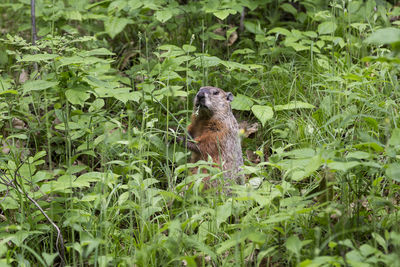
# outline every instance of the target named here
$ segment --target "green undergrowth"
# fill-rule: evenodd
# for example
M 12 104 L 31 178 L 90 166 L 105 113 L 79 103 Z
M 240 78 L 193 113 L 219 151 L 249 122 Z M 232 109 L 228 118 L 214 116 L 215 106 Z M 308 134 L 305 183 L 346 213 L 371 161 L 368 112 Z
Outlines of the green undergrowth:
M 237 0 L 169 1 L 165 0 L 69 1 L 36 0 L 36 21 L 39 39 L 31 45 L 30 1 L 3 1 L 0 5 L 0 171 L 0 266 L 380 266 L 398 266 L 400 251 L 399 209 L 400 153 L 398 56 L 400 40 L 399 20 L 400 10 L 395 1 L 329 1 Z M 205 190 L 201 181 L 206 175 L 216 180 L 223 179 L 223 172 L 208 162 L 189 163 L 189 152 L 175 143 L 176 138 L 185 134 L 192 110 L 192 100 L 198 89 L 205 85 L 217 86 L 234 94 L 233 111 L 239 122 L 258 123 L 258 130 L 250 134 L 246 128 L 241 131 L 246 185 L 232 185 L 231 194 L 218 187 Z M 194 167 L 207 170 L 208 174 L 189 172 Z

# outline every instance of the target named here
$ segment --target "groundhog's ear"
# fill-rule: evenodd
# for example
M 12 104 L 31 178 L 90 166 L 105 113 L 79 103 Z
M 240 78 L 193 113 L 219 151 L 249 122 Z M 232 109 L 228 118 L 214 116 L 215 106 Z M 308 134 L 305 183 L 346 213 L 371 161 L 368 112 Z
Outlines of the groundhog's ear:
M 226 96 L 228 101 L 231 102 L 233 101 L 234 97 L 232 93 L 231 92 L 227 92 Z

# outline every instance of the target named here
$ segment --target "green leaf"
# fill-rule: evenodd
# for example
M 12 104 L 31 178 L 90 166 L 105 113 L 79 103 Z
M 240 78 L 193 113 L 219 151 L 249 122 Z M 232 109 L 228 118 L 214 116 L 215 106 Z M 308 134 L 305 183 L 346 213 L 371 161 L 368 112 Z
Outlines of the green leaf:
M 193 64 L 197 67 L 201 67 L 206 68 L 213 67 L 218 65 L 221 64 L 222 60 L 217 57 L 213 56 L 200 56 L 193 60 L 192 59 L 192 64 Z
M 259 23 L 257 24 L 251 21 L 247 20 L 245 20 L 244 25 L 247 31 L 254 34 L 264 34 L 264 32 L 261 28 Z
M 292 33 L 288 30 L 284 28 L 278 27 L 276 27 L 274 28 L 269 31 L 268 30 L 268 34 L 272 33 L 276 33 L 287 36 L 291 35 Z
M 341 171 L 346 172 L 350 169 L 362 164 L 361 162 L 355 161 L 343 162 L 339 162 L 333 161 L 335 162 L 328 163 L 328 167 L 331 169 L 337 170 Z
M 225 222 L 228 217 L 231 216 L 232 212 L 232 203 L 228 202 L 224 203 L 226 204 L 217 207 L 216 214 L 216 222 L 218 229 L 221 224 L 221 223 Z
M 301 44 L 294 42 L 292 43 L 286 43 L 284 44 L 288 47 L 291 47 L 296 51 L 298 52 L 299 51 L 309 50 L 311 48 L 306 46 L 305 46 Z
M 398 182 L 400 182 L 400 164 L 398 163 L 392 163 L 390 164 L 389 164 L 385 172 L 387 177 L 392 179 Z
M 326 34 L 330 34 L 334 32 L 336 30 L 337 26 L 335 22 L 330 21 L 326 21 L 318 25 L 318 33 L 321 35 Z
M 137 91 L 130 92 L 131 88 L 119 88 L 113 90 L 113 96 L 117 99 L 126 104 L 127 101 L 136 101 L 138 104 L 142 96 L 142 93 Z
M 238 94 L 234 99 L 231 104 L 232 109 L 238 110 L 242 110 L 249 111 L 251 108 L 253 104 L 253 101 L 248 97 L 244 95 Z
M 182 48 L 185 52 L 186 53 L 192 52 L 196 51 L 196 47 L 191 45 L 186 45 L 186 44 L 182 46 Z
M 362 151 L 352 151 L 354 152 L 349 152 L 347 156 L 346 155 L 346 159 L 351 159 L 349 158 L 358 159 L 367 159 L 371 157 L 372 155 L 372 154 Z
M 58 82 L 42 80 L 33 80 L 29 81 L 22 85 L 24 94 L 31 91 L 38 91 L 47 89 L 55 86 L 58 85 Z
M 154 15 L 157 20 L 163 23 L 167 22 L 171 17 L 172 19 L 173 14 L 171 10 L 170 9 L 166 9 L 164 10 L 160 10 L 156 11 Z
M 95 49 L 88 51 L 82 52 L 80 55 L 84 57 L 93 56 L 111 56 L 116 54 L 112 52 L 105 48 L 97 48 L 99 49 Z
M 370 44 L 374 44 L 378 45 L 389 44 L 393 43 L 400 42 L 400 29 L 396 28 L 389 27 L 389 28 L 380 29 L 370 35 L 364 42 Z
M 236 14 L 237 12 L 235 10 L 231 9 L 227 9 L 223 10 L 219 10 L 215 12 L 213 12 L 214 16 L 215 16 L 221 20 L 223 20 L 227 18 L 230 14 Z
M 18 91 L 14 90 L 7 90 L 0 92 L 0 95 L 7 94 L 11 94 L 18 95 Z
M 128 199 L 131 193 L 129 192 L 126 192 L 122 193 L 119 197 L 118 201 L 118 205 L 121 205 L 125 203 Z
M 297 101 L 293 101 L 289 103 L 284 105 L 278 105 L 274 106 L 274 110 L 276 111 L 289 110 L 297 109 L 301 108 L 306 109 L 311 109 L 315 108 L 315 106 L 311 104 L 305 102 Z
M 285 3 L 281 5 L 280 8 L 282 8 L 284 11 L 293 15 L 296 15 L 297 14 L 297 10 L 290 4 L 289 3 Z
M 113 38 L 123 30 L 128 23 L 130 23 L 130 20 L 125 18 L 114 17 L 110 17 L 104 22 L 105 26 L 105 30 L 107 34 L 109 34 L 110 37 Z
M 395 128 L 393 131 L 391 136 L 388 142 L 389 145 L 394 146 L 399 146 L 400 144 L 400 130 L 399 128 Z
M 65 95 L 67 99 L 71 104 L 75 105 L 79 105 L 83 106 L 86 100 L 90 97 L 89 94 L 82 90 L 76 89 L 68 89 L 65 93 Z
M 302 243 L 298 236 L 290 236 L 286 241 L 286 248 L 293 253 L 297 255 L 301 255 L 300 254 L 302 247 Z
M 19 62 L 34 62 L 50 60 L 55 58 L 59 56 L 60 55 L 54 54 L 37 54 L 35 55 L 24 55 L 22 59 L 19 60 Z
M 265 126 L 266 121 L 271 120 L 269 119 L 273 118 L 274 113 L 271 107 L 268 106 L 254 105 L 251 109 L 254 115 L 259 119 L 263 126 Z

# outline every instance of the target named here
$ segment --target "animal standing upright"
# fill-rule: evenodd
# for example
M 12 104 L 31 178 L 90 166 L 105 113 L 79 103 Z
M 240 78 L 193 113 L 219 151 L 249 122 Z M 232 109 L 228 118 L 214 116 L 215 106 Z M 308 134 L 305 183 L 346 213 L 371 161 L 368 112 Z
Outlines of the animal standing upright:
M 194 111 L 191 118 L 191 123 L 188 127 L 188 133 L 194 139 L 195 143 L 186 141 L 187 148 L 192 151 L 191 162 L 196 162 L 200 160 L 207 160 L 210 155 L 214 163 L 220 164 L 225 172 L 225 184 L 229 183 L 228 179 L 233 179 L 236 183 L 243 184 L 243 176 L 238 174 L 241 165 L 243 165 L 243 159 L 240 141 L 238 124 L 232 112 L 230 103 L 233 101 L 233 94 L 216 87 L 207 86 L 201 88 L 196 95 L 194 101 Z

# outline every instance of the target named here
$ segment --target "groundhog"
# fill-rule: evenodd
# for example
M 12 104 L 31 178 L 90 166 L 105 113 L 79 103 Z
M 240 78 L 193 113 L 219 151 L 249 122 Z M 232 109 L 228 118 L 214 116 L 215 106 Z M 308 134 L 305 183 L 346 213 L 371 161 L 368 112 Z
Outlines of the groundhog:
M 186 141 L 187 148 L 192 151 L 191 162 L 196 162 L 199 160 L 207 160 L 209 155 L 214 162 L 222 166 L 226 182 L 225 184 L 229 183 L 228 179 L 232 179 L 239 184 L 243 184 L 243 176 L 237 174 L 243 164 L 243 160 L 239 134 L 239 130 L 237 121 L 234 116 L 231 109 L 230 103 L 233 99 L 233 93 L 226 92 L 219 88 L 207 86 L 201 88 L 194 98 L 194 111 L 191 118 L 191 123 L 188 127 L 188 133 L 195 142 Z

